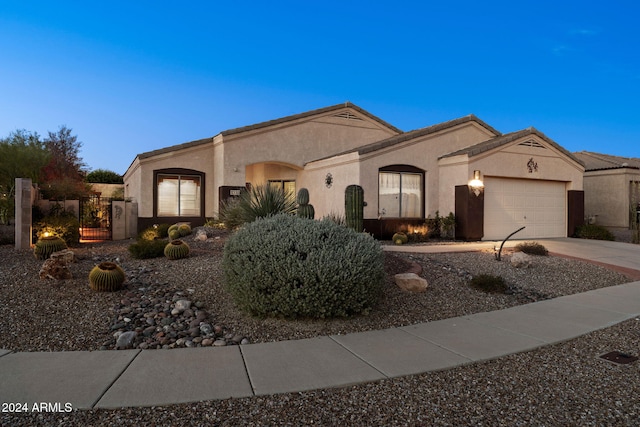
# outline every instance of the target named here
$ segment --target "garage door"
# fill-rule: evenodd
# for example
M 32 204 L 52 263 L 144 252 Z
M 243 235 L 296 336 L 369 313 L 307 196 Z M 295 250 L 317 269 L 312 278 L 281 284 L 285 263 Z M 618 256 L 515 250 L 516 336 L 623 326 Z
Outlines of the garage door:
M 564 182 L 517 179 L 494 178 L 486 177 L 484 181 L 485 189 L 484 212 L 484 240 L 501 240 L 522 226 L 527 227 L 512 237 L 515 239 L 545 238 L 554 237 L 566 237 L 566 191 Z

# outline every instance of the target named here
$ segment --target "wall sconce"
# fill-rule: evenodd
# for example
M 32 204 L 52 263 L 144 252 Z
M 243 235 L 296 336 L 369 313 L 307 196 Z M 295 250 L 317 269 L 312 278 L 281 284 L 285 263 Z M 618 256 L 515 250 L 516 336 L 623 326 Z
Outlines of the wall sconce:
M 468 184 L 471 189 L 476 196 L 479 196 L 484 187 L 483 181 L 482 180 L 481 173 L 479 170 L 475 170 L 474 169 L 473 178 Z

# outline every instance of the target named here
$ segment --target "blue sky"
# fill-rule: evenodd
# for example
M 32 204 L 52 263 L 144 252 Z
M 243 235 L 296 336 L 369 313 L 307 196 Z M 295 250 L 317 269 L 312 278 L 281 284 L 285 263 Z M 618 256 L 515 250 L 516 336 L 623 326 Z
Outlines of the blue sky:
M 405 131 L 472 114 L 505 133 L 533 126 L 570 151 L 586 150 L 640 158 L 640 38 L 640 2 L 519 1 L 477 2 L 290 1 L 236 2 L 196 1 L 127 1 L 91 2 L 3 0 L 0 4 L 0 138 L 20 128 L 44 135 L 66 124 L 83 144 L 80 154 L 91 170 L 101 168 L 123 173 L 138 153 L 215 135 L 221 131 L 349 101 Z

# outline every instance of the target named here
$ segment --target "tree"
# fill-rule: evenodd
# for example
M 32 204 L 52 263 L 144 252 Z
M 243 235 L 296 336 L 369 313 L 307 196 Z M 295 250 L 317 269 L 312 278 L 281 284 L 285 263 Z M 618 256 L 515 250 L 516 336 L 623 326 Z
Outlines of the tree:
M 15 178 L 30 178 L 35 183 L 40 182 L 40 173 L 42 169 L 50 160 L 50 156 L 38 134 L 29 132 L 25 130 L 16 130 L 6 138 L 0 139 L 0 222 L 7 224 L 14 213 L 15 183 Z
M 77 141 L 77 136 L 71 134 L 72 129 L 66 127 L 66 125 L 62 125 L 56 133 L 52 132 L 48 132 L 48 136 L 43 142 L 50 155 L 49 163 L 42 169 L 42 180 L 45 184 L 41 188 L 44 197 L 49 198 L 78 198 L 88 193 L 88 189 L 84 181 L 86 173 L 86 166 L 78 154 L 83 143 Z
M 96 169 L 88 174 L 86 177 L 86 181 L 90 183 L 95 183 L 118 184 L 123 184 L 123 177 L 115 172 L 110 170 L 100 169 Z

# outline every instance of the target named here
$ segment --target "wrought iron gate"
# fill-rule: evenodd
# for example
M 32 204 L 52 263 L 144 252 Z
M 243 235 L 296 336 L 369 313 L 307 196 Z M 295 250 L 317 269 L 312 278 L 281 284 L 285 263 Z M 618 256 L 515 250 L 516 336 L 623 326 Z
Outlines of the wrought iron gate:
M 110 198 L 101 197 L 97 195 L 82 198 L 80 202 L 80 235 L 82 240 L 111 240 L 112 236 L 111 223 L 112 206 Z

